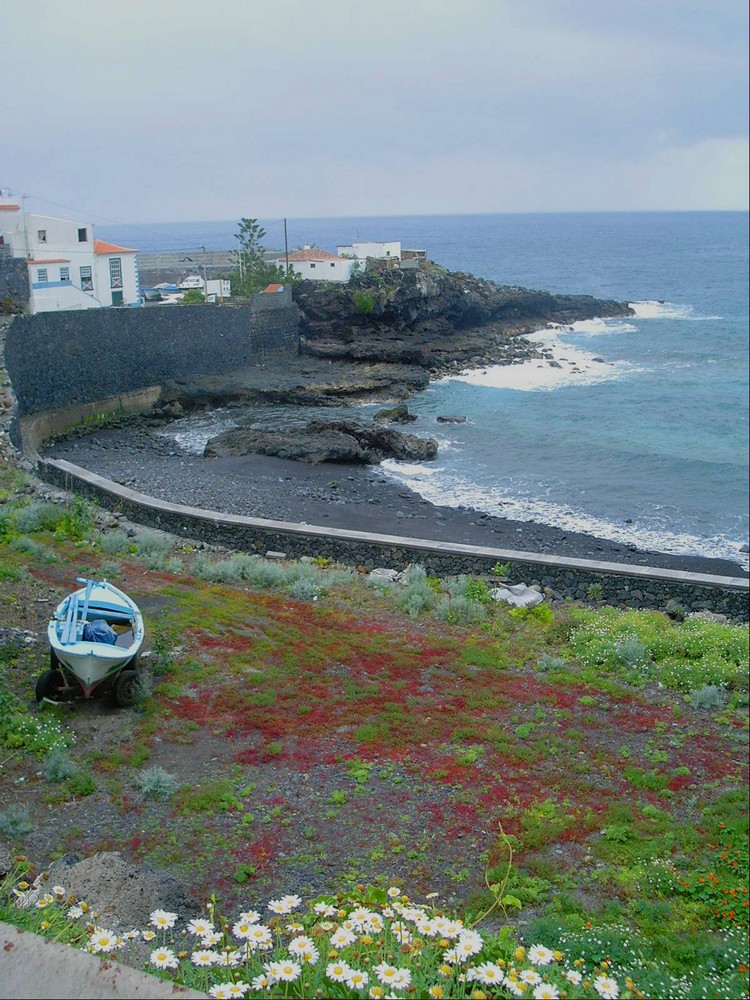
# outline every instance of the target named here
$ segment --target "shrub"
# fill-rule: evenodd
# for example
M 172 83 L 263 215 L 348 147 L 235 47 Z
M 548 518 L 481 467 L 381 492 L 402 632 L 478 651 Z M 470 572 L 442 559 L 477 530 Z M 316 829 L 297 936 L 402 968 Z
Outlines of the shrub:
M 20 508 L 15 514 L 13 520 L 14 528 L 19 534 L 23 534 L 44 531 L 55 531 L 65 516 L 65 508 L 51 503 L 35 501 Z
M 73 541 L 81 541 L 92 529 L 94 525 L 94 519 L 92 507 L 83 497 L 75 496 L 55 528 L 55 536 Z
M 152 532 L 142 532 L 135 538 L 135 546 L 136 552 L 139 556 L 149 558 L 159 558 L 164 559 L 172 552 L 172 542 L 168 537 Z
M 693 690 L 690 694 L 690 702 L 693 708 L 703 710 L 708 710 L 722 708 L 724 704 L 724 692 L 721 687 L 714 685 L 705 685 L 699 689 Z
M 22 536 L 15 539 L 10 543 L 12 549 L 26 554 L 30 557 L 40 562 L 49 563 L 57 562 L 57 558 L 54 552 L 47 546 L 34 539 Z
M 484 605 L 462 596 L 446 597 L 439 601 L 435 608 L 435 615 L 442 620 L 455 624 L 467 625 L 484 621 L 487 616 L 487 611 Z
M 137 779 L 138 789 L 143 797 L 163 800 L 168 798 L 179 788 L 179 783 L 175 777 L 161 767 L 153 767 L 140 772 Z
M 535 666 L 535 669 L 540 672 L 546 672 L 556 670 L 565 669 L 565 661 L 558 657 L 554 657 L 547 653 L 543 653 L 540 657 Z
M 26 810 L 21 807 L 15 806 L 11 806 L 6 810 L 0 813 L 0 835 L 11 840 L 28 835 L 34 828 Z
M 102 533 L 100 544 L 101 550 L 108 555 L 121 555 L 125 554 L 129 551 L 131 544 L 130 540 L 124 531 L 120 529 L 116 529 Z
M 67 750 L 63 747 L 57 747 L 51 751 L 45 759 L 43 766 L 43 773 L 46 780 L 50 782 L 58 782 L 63 781 L 74 776 L 79 772 L 79 768 L 72 760 Z

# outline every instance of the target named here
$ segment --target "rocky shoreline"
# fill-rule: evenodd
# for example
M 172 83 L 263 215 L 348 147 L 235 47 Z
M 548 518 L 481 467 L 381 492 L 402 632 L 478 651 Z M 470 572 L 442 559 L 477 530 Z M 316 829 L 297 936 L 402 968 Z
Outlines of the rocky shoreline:
M 573 557 L 728 576 L 745 575 L 739 565 L 728 560 L 643 551 L 634 546 L 532 522 L 496 517 L 464 507 L 437 506 L 385 476 L 377 466 L 325 463 L 315 465 L 258 454 L 237 457 L 207 458 L 183 452 L 175 442 L 156 432 L 163 429 L 163 421 L 132 421 L 88 435 L 74 434 L 51 445 L 45 454 L 51 458 L 64 459 L 128 487 L 168 501 L 223 512 L 354 530 Z

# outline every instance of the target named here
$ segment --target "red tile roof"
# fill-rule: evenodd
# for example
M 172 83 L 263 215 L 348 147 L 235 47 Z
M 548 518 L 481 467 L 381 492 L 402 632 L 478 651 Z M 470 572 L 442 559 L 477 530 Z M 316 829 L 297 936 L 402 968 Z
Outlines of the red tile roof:
M 284 286 L 280 284 L 275 283 L 271 283 L 266 286 L 263 290 L 264 293 L 276 293 L 282 290 Z
M 16 211 L 20 210 L 20 206 L 13 204 L 5 204 L 0 206 L 0 211 Z
M 339 260 L 345 259 L 332 254 L 325 250 L 318 248 L 304 248 L 289 254 L 288 261 L 306 261 Z
M 94 241 L 94 250 L 96 254 L 108 254 L 131 253 L 138 253 L 136 249 L 125 248 L 108 242 L 96 239 Z

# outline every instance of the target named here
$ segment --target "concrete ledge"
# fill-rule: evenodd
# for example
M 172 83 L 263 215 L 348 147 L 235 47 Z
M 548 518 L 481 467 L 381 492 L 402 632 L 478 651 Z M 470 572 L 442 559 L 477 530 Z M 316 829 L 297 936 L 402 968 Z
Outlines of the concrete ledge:
M 158 513 L 175 515 L 216 525 L 235 525 L 240 528 L 264 528 L 275 533 L 310 538 L 356 541 L 383 547 L 401 547 L 426 553 L 437 552 L 443 555 L 474 556 L 496 562 L 577 569 L 601 574 L 686 583 L 701 586 L 713 586 L 750 593 L 750 579 L 675 571 L 661 568 L 634 566 L 629 564 L 571 558 L 513 550 L 374 533 L 235 515 L 168 502 L 130 489 L 66 461 L 49 459 L 40 461 L 41 466 L 58 469 L 63 473 L 118 499 Z
M 559 596 L 586 601 L 591 586 L 596 584 L 597 600 L 622 607 L 661 609 L 671 600 L 688 611 L 711 611 L 738 620 L 747 621 L 750 580 L 742 577 L 728 577 L 609 562 L 569 558 L 527 552 L 278 521 L 223 513 L 164 501 L 130 489 L 66 461 L 37 459 L 37 475 L 67 490 L 82 493 L 120 511 L 136 522 L 181 536 L 261 555 L 270 550 L 286 553 L 291 558 L 318 556 L 370 569 L 377 565 L 402 569 L 414 561 L 423 564 L 428 573 L 438 576 L 466 574 L 491 575 L 494 564 L 510 562 L 514 576 L 528 583 L 536 583 Z
M 47 940 L 40 936 L 0 921 L 0 991 L 7 1000 L 58 1000 L 62 998 L 76 998 L 96 1000 L 151 998 L 203 998 L 207 995 L 160 979 L 114 961 L 101 958 L 68 946 Z

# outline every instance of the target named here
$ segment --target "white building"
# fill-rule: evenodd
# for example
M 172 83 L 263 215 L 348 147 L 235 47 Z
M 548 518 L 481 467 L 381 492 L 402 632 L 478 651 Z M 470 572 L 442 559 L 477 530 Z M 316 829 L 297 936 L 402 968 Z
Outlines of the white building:
M 392 242 L 359 242 L 349 245 L 336 246 L 339 255 L 353 257 L 358 260 L 364 261 L 368 258 L 401 260 L 401 241 Z
M 320 248 L 314 248 L 309 245 L 288 255 L 289 269 L 301 277 L 310 280 L 322 280 L 345 283 L 350 279 L 353 270 L 358 262 L 353 259 L 334 255 Z M 279 263 L 283 265 L 286 259 L 282 259 Z
M 10 256 L 26 259 L 29 270 L 30 312 L 52 311 L 141 304 L 137 268 L 136 250 L 122 247 L 94 238 L 92 224 L 24 212 L 21 206 L 0 198 L 0 243 L 10 247 Z

